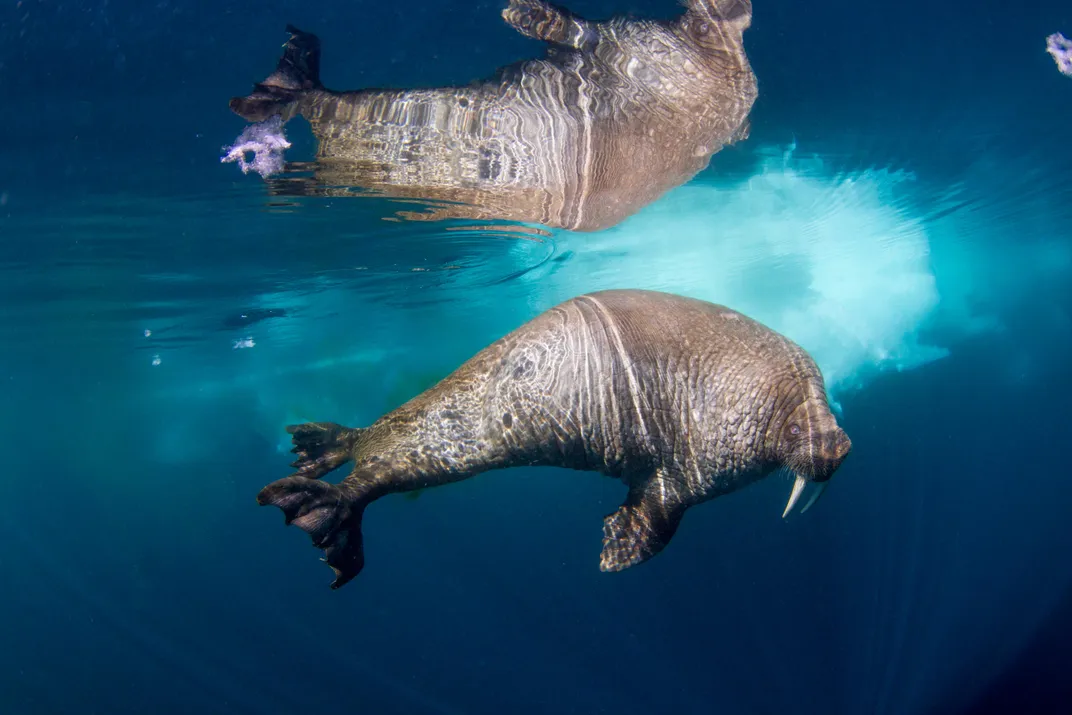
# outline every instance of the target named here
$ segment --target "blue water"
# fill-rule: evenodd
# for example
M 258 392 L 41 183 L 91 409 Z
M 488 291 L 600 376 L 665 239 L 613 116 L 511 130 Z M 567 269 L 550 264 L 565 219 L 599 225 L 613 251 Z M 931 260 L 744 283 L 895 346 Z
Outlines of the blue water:
M 502 24 L 499 2 L 50 2 L 23 0 L 0 7 L 0 447 L 5 463 L 0 519 L 0 713 L 467 713 L 1067 713 L 1072 699 L 1072 535 L 1068 460 L 1072 341 L 1072 83 L 1044 51 L 1047 34 L 1072 35 L 1072 6 L 1060 2 L 818 3 L 758 0 L 745 43 L 761 86 L 748 141 L 719 153 L 705 172 L 617 226 L 594 234 L 536 233 L 389 219 L 414 206 L 377 198 L 272 198 L 261 178 L 218 160 L 245 125 L 226 105 L 274 66 L 288 21 L 321 36 L 324 83 L 337 88 L 461 84 L 542 49 Z M 779 476 L 692 511 L 665 553 L 619 575 L 598 571 L 601 519 L 623 500 L 621 484 L 572 471 L 517 469 L 374 504 L 365 518 L 367 569 L 339 592 L 305 536 L 253 501 L 260 487 L 289 473 L 285 424 L 318 419 L 364 426 L 437 380 L 487 343 L 566 297 L 605 287 L 661 288 L 729 304 L 797 340 L 818 360 L 855 448 L 820 502 L 806 514 L 779 518 L 791 485 Z M 624 12 L 667 18 L 679 11 L 673 0 L 574 0 L 568 7 L 593 19 Z M 289 160 L 313 156 L 308 129 L 291 124 Z

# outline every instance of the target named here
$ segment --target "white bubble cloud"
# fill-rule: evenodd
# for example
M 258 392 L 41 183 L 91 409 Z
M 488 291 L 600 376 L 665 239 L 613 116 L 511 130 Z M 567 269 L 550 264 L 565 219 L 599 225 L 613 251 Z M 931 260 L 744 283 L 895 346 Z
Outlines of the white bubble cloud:
M 910 173 L 881 170 L 838 176 L 824 175 L 820 161 L 770 158 L 762 171 L 736 184 L 691 183 L 678 189 L 617 227 L 595 234 L 558 236 L 562 248 L 574 255 L 554 272 L 527 275 L 538 303 L 556 301 L 584 291 L 621 287 L 666 290 L 724 304 L 756 319 L 796 341 L 816 358 L 832 392 L 859 384 L 878 371 L 911 369 L 946 356 L 946 348 L 923 341 L 917 331 L 938 304 L 940 297 L 930 261 L 930 245 L 925 223 L 904 206 L 902 196 L 915 180 Z

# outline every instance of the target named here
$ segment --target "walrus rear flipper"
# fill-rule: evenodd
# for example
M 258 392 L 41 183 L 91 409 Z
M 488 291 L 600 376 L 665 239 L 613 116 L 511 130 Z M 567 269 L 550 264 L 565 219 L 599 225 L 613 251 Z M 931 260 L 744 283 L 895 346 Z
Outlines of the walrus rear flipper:
M 666 547 L 676 532 L 687 506 L 678 498 L 675 490 L 666 482 L 660 483 L 660 477 L 654 477 L 645 484 L 631 486 L 627 499 L 619 509 L 604 519 L 603 547 L 600 562 L 600 571 L 620 571 L 648 560 Z
M 293 476 L 315 479 L 320 478 L 354 458 L 352 451 L 360 434 L 365 430 L 348 428 L 335 423 L 322 422 L 286 426 L 286 431 L 292 435 L 293 447 L 290 452 L 298 455 L 298 459 L 290 465 L 298 470 Z
M 320 42 L 316 35 L 302 31 L 288 24 L 286 30 L 292 35 L 284 46 L 284 52 L 274 72 L 262 82 L 255 84 L 253 92 L 245 97 L 233 97 L 228 105 L 238 115 L 250 122 L 261 122 L 276 114 L 282 114 L 285 122 L 289 118 L 287 110 L 309 90 L 323 88 L 320 79 Z
M 259 505 L 275 505 L 283 511 L 286 524 L 294 524 L 309 534 L 315 546 L 323 550 L 325 554 L 323 559 L 337 575 L 330 588 L 338 589 L 356 576 L 364 566 L 363 541 L 361 522 L 368 500 L 355 495 L 347 489 L 345 483 L 341 485 L 299 477 L 288 477 L 272 483 L 263 488 L 257 496 Z

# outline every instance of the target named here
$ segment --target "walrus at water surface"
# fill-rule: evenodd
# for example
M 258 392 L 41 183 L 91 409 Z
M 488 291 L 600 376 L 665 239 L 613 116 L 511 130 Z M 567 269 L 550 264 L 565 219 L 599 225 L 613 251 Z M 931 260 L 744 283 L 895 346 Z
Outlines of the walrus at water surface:
M 520 33 L 548 42 L 545 58 L 508 65 L 491 78 L 466 86 L 428 89 L 331 91 L 319 82 L 320 44 L 315 35 L 288 26 L 291 36 L 275 71 L 248 95 L 230 100 L 232 111 L 250 121 L 303 116 L 318 141 L 313 181 L 303 192 L 335 194 L 348 193 L 332 187 L 359 186 L 394 196 L 465 204 L 443 207 L 433 216 L 530 222 L 587 232 L 614 225 L 706 167 L 715 152 L 748 136 L 748 115 L 757 96 L 756 80 L 743 47 L 742 34 L 751 22 L 751 0 L 686 0 L 687 12 L 670 22 L 619 18 L 593 23 L 541 0 L 511 0 L 502 17 Z
M 553 466 L 598 472 L 621 479 L 629 488 L 624 504 L 604 520 L 601 570 L 618 571 L 651 558 L 670 542 L 687 508 L 741 488 L 785 467 L 797 476 L 785 513 L 794 507 L 808 481 L 825 485 L 852 447 L 829 410 L 821 372 L 805 351 L 783 336 L 728 308 L 666 293 L 616 289 L 583 295 L 550 309 L 477 353 L 441 382 L 365 428 L 348 428 L 332 423 L 308 423 L 286 428 L 293 436 L 296 473 L 263 487 L 257 502 L 279 506 L 287 520 L 308 533 L 336 574 L 332 589 L 349 582 L 364 566 L 362 520 L 367 504 L 385 495 L 455 482 L 490 470 L 522 465 Z M 318 479 L 351 460 L 353 471 L 336 485 Z

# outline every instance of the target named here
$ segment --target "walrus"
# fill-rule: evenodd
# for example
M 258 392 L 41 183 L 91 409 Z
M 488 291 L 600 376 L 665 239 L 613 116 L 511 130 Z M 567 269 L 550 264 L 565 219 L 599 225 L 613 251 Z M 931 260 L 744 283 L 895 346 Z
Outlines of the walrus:
M 290 37 L 275 71 L 247 96 L 231 98 L 229 108 L 248 121 L 259 122 L 278 115 L 284 123 L 299 115 L 307 120 L 317 141 L 316 161 L 290 167 L 311 170 L 312 179 L 275 179 L 270 182 L 277 194 L 349 196 L 353 186 L 390 197 L 424 200 L 437 207 L 426 214 L 409 213 L 408 218 L 457 218 L 513 221 L 591 232 L 612 226 L 706 168 L 713 153 L 749 137 L 749 114 L 758 94 L 757 81 L 743 47 L 742 34 L 751 24 L 751 0 L 686 0 L 687 11 L 672 21 L 617 18 L 595 23 L 542 0 L 511 0 L 501 15 L 517 32 L 547 42 L 545 57 L 501 67 L 494 76 L 465 86 L 422 89 L 332 91 L 320 81 L 320 40 L 289 24 Z
M 333 590 L 352 580 L 364 567 L 362 520 L 367 505 L 385 495 L 452 483 L 492 470 L 518 466 L 552 466 L 600 473 L 620 479 L 629 488 L 623 505 L 604 519 L 600 570 L 620 571 L 650 559 L 668 545 L 688 508 L 736 490 L 785 468 L 796 477 L 783 517 L 795 506 L 809 481 L 819 485 L 808 508 L 849 453 L 852 444 L 830 411 L 820 370 L 804 349 L 760 323 L 726 307 L 683 296 L 646 290 L 609 290 L 581 295 L 549 309 L 475 354 L 444 379 L 363 429 L 328 422 L 291 425 L 295 473 L 265 486 L 256 497 L 259 504 L 279 506 L 286 520 L 308 533 L 335 574 Z M 350 461 L 353 471 L 335 485 L 320 478 Z

